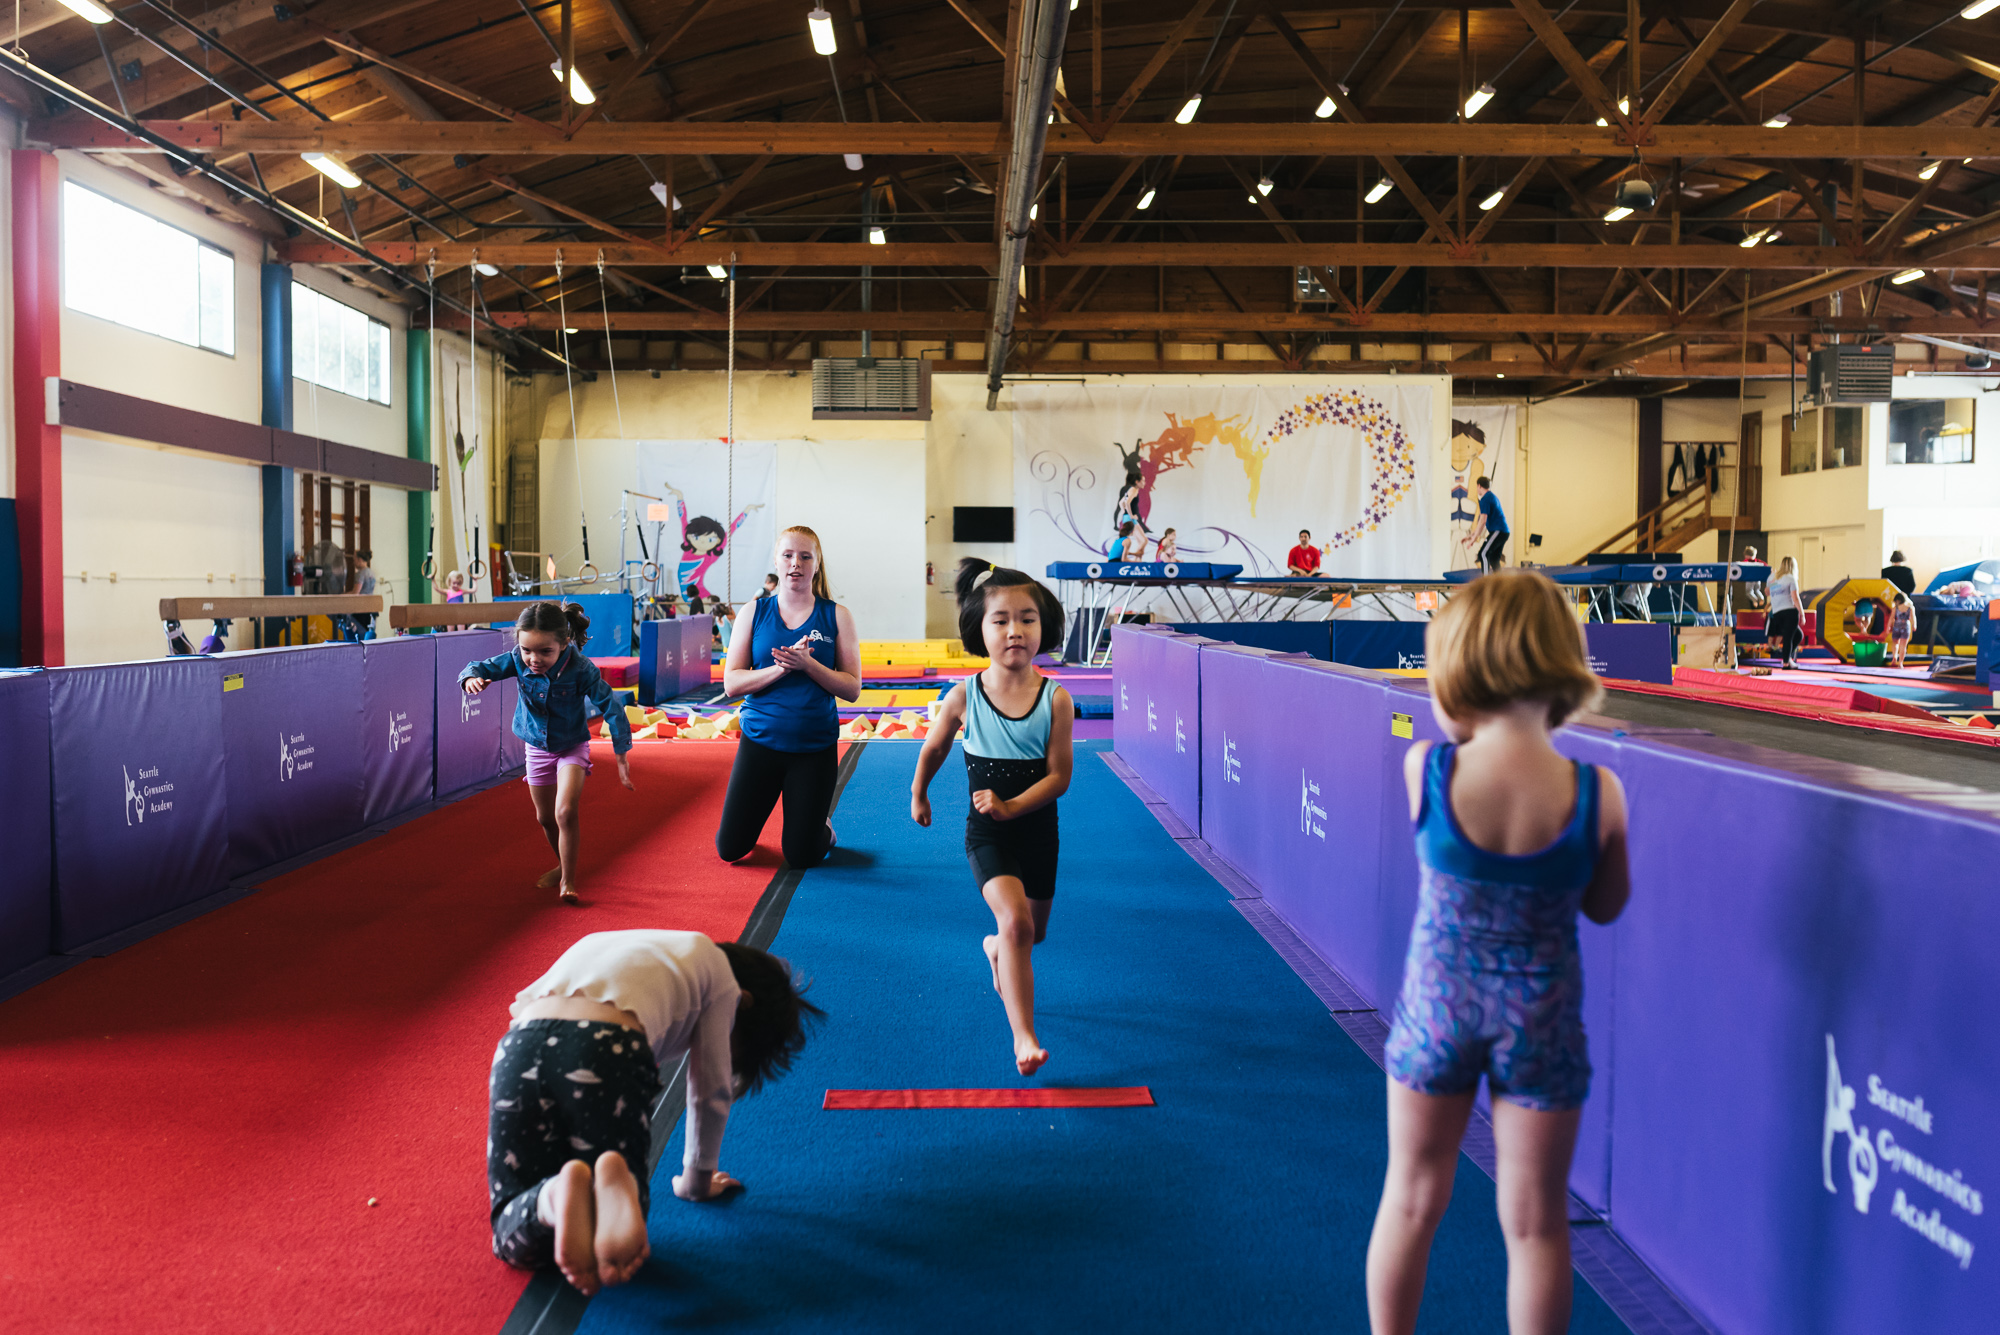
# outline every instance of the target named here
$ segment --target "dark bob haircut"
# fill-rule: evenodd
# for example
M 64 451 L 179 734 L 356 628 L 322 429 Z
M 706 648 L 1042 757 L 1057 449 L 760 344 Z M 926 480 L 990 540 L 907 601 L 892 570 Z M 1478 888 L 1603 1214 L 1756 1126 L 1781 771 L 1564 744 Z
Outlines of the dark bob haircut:
M 766 1082 L 783 1076 L 805 1044 L 808 1028 L 825 1017 L 825 1012 L 802 997 L 803 991 L 786 962 L 763 951 L 734 941 L 716 942 L 727 957 L 737 984 L 750 997 L 738 1005 L 731 1037 L 731 1057 L 737 1096 L 757 1092 Z
M 717 539 L 719 545 L 727 541 L 727 531 L 718 520 L 708 516 L 697 516 L 688 522 L 680 549 L 688 553 L 694 552 L 693 539 L 699 536 L 711 536 Z
M 987 605 L 987 594 L 993 590 L 1012 587 L 1027 587 L 1039 606 L 1043 638 L 1038 652 L 1045 654 L 1057 652 L 1064 644 L 1065 613 L 1053 592 L 1025 573 L 969 557 L 961 560 L 955 584 L 959 607 L 959 630 L 962 644 L 969 653 L 983 658 L 987 654 L 982 627 Z
M 571 644 L 581 646 L 587 642 L 590 620 L 578 605 L 543 601 L 527 604 L 517 617 L 516 632 L 527 631 L 555 634 Z

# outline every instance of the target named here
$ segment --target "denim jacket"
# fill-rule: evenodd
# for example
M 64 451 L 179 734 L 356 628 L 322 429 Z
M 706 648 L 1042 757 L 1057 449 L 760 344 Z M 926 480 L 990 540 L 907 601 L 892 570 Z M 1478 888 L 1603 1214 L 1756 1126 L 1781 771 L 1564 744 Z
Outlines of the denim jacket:
M 528 744 L 553 753 L 568 750 L 589 740 L 585 701 L 593 701 L 605 718 L 617 753 L 622 754 L 632 749 L 631 725 L 613 692 L 592 663 L 572 647 L 566 648 L 547 675 L 526 671 L 516 651 L 468 664 L 459 676 L 460 684 L 475 677 L 490 681 L 513 677 L 519 680 L 518 700 L 512 726 L 515 734 Z

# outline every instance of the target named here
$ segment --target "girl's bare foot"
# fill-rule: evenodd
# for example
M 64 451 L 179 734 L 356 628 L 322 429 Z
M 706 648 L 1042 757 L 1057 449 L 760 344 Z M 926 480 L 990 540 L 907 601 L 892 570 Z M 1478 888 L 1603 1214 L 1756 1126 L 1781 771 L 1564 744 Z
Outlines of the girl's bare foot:
M 559 890 L 559 898 L 563 903 L 574 906 L 581 904 L 580 897 L 574 888 L 567 884 L 562 884 Z
M 536 887 L 542 889 L 554 888 L 560 884 L 562 873 L 560 865 L 543 874 L 536 882 Z
M 594 1184 L 596 1213 L 595 1252 L 597 1273 L 606 1286 L 627 1282 L 651 1255 L 645 1220 L 639 1209 L 638 1185 L 622 1154 L 608 1151 L 597 1159 Z
M 1000 981 L 998 975 L 998 937 L 994 935 L 987 935 L 983 941 L 983 949 L 988 960 L 992 975 L 993 986 L 996 993 L 1000 993 Z
M 594 1247 L 595 1224 L 592 1179 L 589 1166 L 580 1160 L 570 1160 L 544 1186 L 538 1212 L 545 1221 L 552 1224 L 556 1232 L 555 1259 L 565 1277 L 574 1287 L 587 1296 L 594 1294 L 600 1286 Z
M 1015 1054 L 1018 1070 L 1023 1077 L 1033 1075 L 1048 1059 L 1048 1052 L 1040 1046 L 1034 1037 L 1032 1035 L 1015 1040 Z

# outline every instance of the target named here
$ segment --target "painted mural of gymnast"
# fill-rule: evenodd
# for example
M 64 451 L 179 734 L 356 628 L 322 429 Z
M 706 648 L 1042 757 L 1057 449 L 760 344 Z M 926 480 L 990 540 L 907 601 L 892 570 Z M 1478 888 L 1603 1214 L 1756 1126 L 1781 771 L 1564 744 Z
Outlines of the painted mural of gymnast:
M 704 515 L 690 519 L 684 494 L 668 482 L 665 489 L 674 499 L 682 529 L 681 549 L 682 555 L 678 565 L 675 587 L 684 593 L 691 588 L 702 598 L 715 596 L 705 583 L 706 573 L 726 554 L 727 544 L 752 511 L 763 508 L 762 503 L 751 503 L 740 512 L 726 530 L 719 521 Z

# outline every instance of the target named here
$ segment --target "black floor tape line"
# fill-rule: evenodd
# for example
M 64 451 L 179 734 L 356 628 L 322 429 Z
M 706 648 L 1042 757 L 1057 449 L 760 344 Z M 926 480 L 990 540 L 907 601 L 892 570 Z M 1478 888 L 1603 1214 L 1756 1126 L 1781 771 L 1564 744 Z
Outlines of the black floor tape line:
M 535 1271 L 498 1335 L 575 1335 L 590 1299 L 572 1286 L 553 1267 Z M 775 939 L 803 872 L 782 863 L 755 904 L 739 942 L 765 950 Z M 652 1113 L 652 1137 L 647 1172 L 650 1179 L 685 1109 L 686 1058 L 682 1057 Z M 838 769 L 831 810 L 835 812 L 867 742 L 850 743 Z

